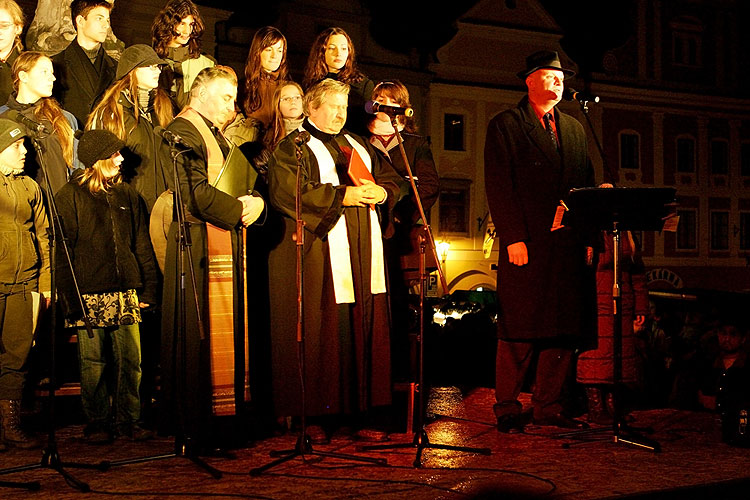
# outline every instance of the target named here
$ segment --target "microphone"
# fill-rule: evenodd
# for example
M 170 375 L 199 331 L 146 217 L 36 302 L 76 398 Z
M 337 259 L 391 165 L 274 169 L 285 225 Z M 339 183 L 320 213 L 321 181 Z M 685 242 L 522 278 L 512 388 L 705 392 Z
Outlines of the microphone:
M 562 98 L 569 101 L 575 100 L 579 102 L 591 102 L 598 103 L 600 99 L 598 96 L 593 95 L 578 91 L 570 87 L 564 87 Z
M 369 101 L 364 104 L 365 110 L 368 114 L 374 114 L 381 112 L 391 116 L 405 116 L 410 117 L 415 113 L 411 107 L 405 107 L 391 106 L 379 103 L 375 101 Z
M 294 142 L 297 147 L 300 147 L 309 141 L 311 137 L 310 133 L 308 131 L 302 130 L 304 131 L 299 132 L 296 137 L 295 136 Z
M 178 145 L 187 149 L 193 149 L 192 146 L 188 145 L 181 136 L 163 128 L 164 127 L 158 126 L 154 128 L 154 133 L 161 137 L 171 145 L 174 146 Z
M 34 120 L 22 114 L 15 110 L 9 110 L 5 113 L 5 117 L 18 123 L 23 125 L 32 132 L 39 133 L 50 133 L 49 129 L 45 125 Z

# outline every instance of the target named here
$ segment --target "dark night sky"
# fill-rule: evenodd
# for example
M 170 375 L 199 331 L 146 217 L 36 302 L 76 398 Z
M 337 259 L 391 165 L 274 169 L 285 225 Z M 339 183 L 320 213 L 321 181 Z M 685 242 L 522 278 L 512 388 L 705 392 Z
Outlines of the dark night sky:
M 566 53 L 574 59 L 583 73 L 599 70 L 603 56 L 606 51 L 622 45 L 633 32 L 635 13 L 635 0 L 619 0 L 615 2 L 603 2 L 599 0 L 539 0 L 546 10 L 555 18 L 564 33 L 561 43 Z M 455 20 L 476 4 L 479 0 L 468 0 L 444 3 L 437 9 L 434 0 L 413 0 L 402 2 L 398 10 L 384 9 L 381 0 L 359 0 L 364 7 L 370 10 L 372 21 L 370 28 L 372 35 L 377 42 L 388 49 L 405 53 L 416 48 L 424 57 L 432 54 L 451 39 L 457 31 Z M 248 2 L 232 0 L 197 0 L 197 3 L 234 11 L 233 22 L 255 28 L 276 23 L 284 9 L 292 8 L 295 0 L 281 0 L 262 2 Z

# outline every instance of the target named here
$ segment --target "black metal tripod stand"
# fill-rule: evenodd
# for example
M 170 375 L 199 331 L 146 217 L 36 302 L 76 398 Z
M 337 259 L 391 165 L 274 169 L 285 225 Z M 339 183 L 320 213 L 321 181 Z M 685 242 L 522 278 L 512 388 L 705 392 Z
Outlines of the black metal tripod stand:
M 378 450 L 408 448 L 416 447 L 416 454 L 413 464 L 416 468 L 421 467 L 422 463 L 421 457 L 424 449 L 438 449 L 490 455 L 492 451 L 488 448 L 477 448 L 431 443 L 425 428 L 425 416 L 426 406 L 424 376 L 424 347 L 425 341 L 424 310 L 425 289 L 428 277 L 426 269 L 426 253 L 428 246 L 436 263 L 443 290 L 447 292 L 447 284 L 438 257 L 430 226 L 423 207 L 415 180 L 403 143 L 403 139 L 398 130 L 397 116 L 391 116 L 392 124 L 398 141 L 399 147 L 408 175 L 413 195 L 421 218 L 424 223 L 423 230 L 419 236 L 419 271 L 420 275 L 419 296 L 419 335 L 417 341 L 419 346 L 418 357 L 418 378 L 416 389 L 418 402 L 416 407 L 418 417 L 412 443 L 382 445 L 362 446 L 361 450 Z
M 297 314 L 296 331 L 297 353 L 299 366 L 301 409 L 301 426 L 294 449 L 271 451 L 270 456 L 279 458 L 259 467 L 251 469 L 248 473 L 252 476 L 258 476 L 269 469 L 298 457 L 317 456 L 342 459 L 382 465 L 387 463 L 385 459 L 370 458 L 332 452 L 324 452 L 313 449 L 310 438 L 307 434 L 306 415 L 306 373 L 304 337 L 303 276 L 304 222 L 302 218 L 301 193 L 301 179 L 302 147 L 310 138 L 309 132 L 301 131 L 294 140 L 295 144 L 297 164 L 296 177 L 295 212 L 296 223 L 294 237 L 296 248 L 296 268 Z
M 63 228 L 55 202 L 49 174 L 44 159 L 42 145 L 30 129 L 30 139 L 35 148 L 39 165 L 44 177 L 44 191 L 50 223 L 48 228 L 51 290 L 50 301 L 50 356 L 49 367 L 50 373 L 47 397 L 48 415 L 48 430 L 47 443 L 42 452 L 41 461 L 38 463 L 0 470 L 1 475 L 43 468 L 51 469 L 63 476 L 68 484 L 83 492 L 90 492 L 90 485 L 77 479 L 65 470 L 65 467 L 80 468 L 107 471 L 111 465 L 105 461 L 95 464 L 86 464 L 71 462 L 63 462 L 59 454 L 55 431 L 56 342 L 57 322 L 56 305 L 56 248 L 58 241 L 65 253 L 79 304 L 84 313 L 83 317 L 89 337 L 93 337 L 93 333 L 79 289 Z M 11 482 L 1 481 L 0 487 L 20 488 L 37 491 L 40 487 L 39 481 L 27 482 Z
M 614 411 L 612 429 L 613 442 L 659 453 L 661 448 L 658 442 L 642 436 L 624 422 L 619 395 L 622 383 L 622 300 L 621 291 L 622 275 L 620 263 L 621 241 L 621 230 L 660 230 L 669 216 L 669 206 L 673 203 L 675 192 L 674 188 L 585 188 L 571 190 L 568 197 L 569 215 L 566 223 L 585 230 L 609 230 L 613 236 L 613 266 L 614 275 L 612 292 L 613 304 L 613 392 Z M 570 438 L 589 435 L 607 428 L 578 431 L 560 435 L 559 437 Z
M 174 451 L 170 453 L 110 462 L 112 466 L 118 466 L 177 457 L 186 458 L 209 473 L 214 479 L 222 479 L 222 472 L 206 463 L 198 454 L 197 446 L 190 436 L 186 436 L 184 415 L 185 401 L 187 397 L 186 377 L 188 368 L 186 359 L 187 345 L 187 297 L 186 288 L 188 271 L 191 286 L 199 334 L 202 340 L 205 336 L 200 305 L 196 287 L 196 280 L 192 252 L 192 242 L 188 220 L 185 212 L 177 163 L 179 156 L 190 151 L 179 146 L 172 138 L 164 138 L 170 143 L 173 171 L 173 211 L 177 224 L 176 240 L 178 244 L 175 287 L 177 292 L 175 297 L 176 339 L 173 346 L 172 357 L 173 361 L 172 368 L 174 373 L 177 426 L 174 443 Z

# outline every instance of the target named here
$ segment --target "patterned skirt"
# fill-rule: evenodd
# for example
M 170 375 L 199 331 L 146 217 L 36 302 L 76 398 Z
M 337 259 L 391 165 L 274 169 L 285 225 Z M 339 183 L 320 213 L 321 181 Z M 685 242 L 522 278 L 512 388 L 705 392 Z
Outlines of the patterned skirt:
M 93 294 L 81 294 L 88 314 L 88 318 L 92 327 L 100 328 L 123 325 L 129 325 L 141 322 L 141 313 L 138 296 L 134 288 L 123 292 L 112 292 Z M 81 328 L 86 326 L 83 320 L 71 321 L 66 319 L 65 324 L 67 328 L 76 327 Z

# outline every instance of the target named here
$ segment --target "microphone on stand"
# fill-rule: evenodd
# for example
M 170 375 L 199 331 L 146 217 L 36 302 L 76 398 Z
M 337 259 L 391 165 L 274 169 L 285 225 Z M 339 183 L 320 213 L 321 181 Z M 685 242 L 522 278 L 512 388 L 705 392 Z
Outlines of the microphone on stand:
M 194 149 L 188 144 L 187 144 L 181 136 L 164 128 L 160 126 L 154 127 L 154 133 L 160 136 L 172 146 L 180 146 L 187 149 Z
M 375 101 L 369 101 L 364 104 L 365 111 L 369 114 L 376 114 L 380 112 L 384 113 L 390 116 L 404 116 L 409 117 L 413 116 L 414 112 L 413 108 L 407 107 L 392 106 L 379 103 Z
M 39 133 L 51 133 L 45 125 L 30 118 L 29 118 L 15 110 L 9 110 L 4 114 L 7 118 L 16 122 L 23 125 L 32 132 Z
M 589 102 L 598 103 L 600 99 L 598 96 L 590 94 L 584 92 L 580 92 L 570 87 L 565 87 L 562 95 L 563 99 L 570 101 L 574 100 L 580 102 Z

